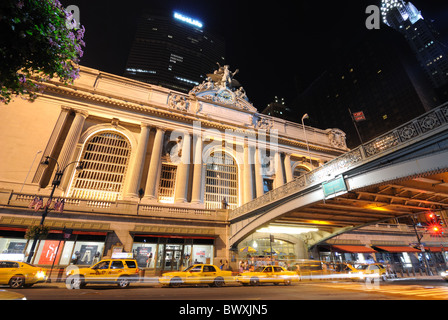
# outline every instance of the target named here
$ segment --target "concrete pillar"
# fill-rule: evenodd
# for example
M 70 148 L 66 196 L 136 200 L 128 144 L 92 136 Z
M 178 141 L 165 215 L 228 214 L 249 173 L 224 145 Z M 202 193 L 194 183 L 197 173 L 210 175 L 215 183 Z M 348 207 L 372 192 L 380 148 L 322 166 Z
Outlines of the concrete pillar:
M 157 128 L 156 134 L 152 150 L 150 162 L 148 175 L 146 183 L 144 198 L 148 200 L 152 200 L 156 198 L 156 194 L 158 183 L 157 179 L 160 166 L 163 144 L 163 140 L 165 132 L 165 129 L 161 128 Z
M 194 156 L 193 160 L 194 166 L 192 186 L 192 197 L 191 202 L 198 204 L 202 202 L 202 198 L 201 194 L 203 165 L 202 156 L 203 143 L 201 134 L 194 134 Z
M 60 170 L 63 170 L 70 162 L 75 159 L 72 159 L 78 142 L 80 138 L 85 121 L 89 113 L 86 111 L 75 110 L 76 114 L 68 133 L 66 137 L 65 141 L 58 158 L 58 162 Z M 64 190 L 66 189 L 70 176 L 71 176 L 72 168 L 68 168 L 65 172 L 61 182 L 60 187 Z M 76 167 L 76 163 L 72 165 Z
M 264 190 L 263 173 L 262 166 L 261 161 L 262 163 L 261 155 L 261 151 L 258 147 L 256 150 L 255 159 L 255 177 L 256 193 L 256 197 L 260 197 L 264 194 Z
M 246 203 L 254 199 L 253 186 L 252 164 L 254 163 L 253 159 L 254 153 L 254 147 L 247 144 L 245 144 L 244 149 L 244 203 Z
M 277 188 L 285 184 L 283 168 L 283 164 L 281 160 L 281 156 L 280 152 L 276 152 L 274 158 L 275 156 L 275 188 Z
M 285 154 L 284 165 L 286 178 L 286 182 L 289 182 L 293 180 L 293 176 L 291 164 L 291 155 L 289 154 Z
M 175 192 L 175 202 L 180 203 L 187 202 L 188 190 L 188 185 L 190 162 L 190 158 L 191 138 L 188 132 L 183 135 L 181 161 L 177 167 L 176 179 Z
M 145 160 L 147 145 L 148 144 L 150 128 L 149 125 L 143 124 L 141 126 L 141 130 L 137 148 L 136 149 L 135 157 L 129 174 L 127 178 L 128 184 L 126 198 L 138 198 L 138 191 L 140 184 L 141 177 L 143 169 L 143 165 Z

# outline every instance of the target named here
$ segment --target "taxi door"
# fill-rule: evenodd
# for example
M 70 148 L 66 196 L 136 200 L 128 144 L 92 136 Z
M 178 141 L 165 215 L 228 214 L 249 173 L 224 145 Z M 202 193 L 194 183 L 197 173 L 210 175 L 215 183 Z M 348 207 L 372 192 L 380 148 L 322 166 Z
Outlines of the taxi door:
M 7 284 L 9 281 L 11 277 L 15 272 L 17 270 L 18 264 L 14 262 L 8 261 L 0 261 L 0 284 Z
M 109 269 L 110 262 L 111 261 L 107 260 L 106 261 L 102 261 L 97 264 L 88 270 L 85 275 L 86 279 L 86 281 L 101 281 L 107 278 Z
M 217 271 L 215 267 L 211 265 L 204 265 L 203 270 L 203 283 L 207 283 L 208 284 L 213 283 L 213 282 L 217 275 Z
M 108 278 L 115 281 L 117 279 L 123 274 L 124 270 L 124 266 L 123 261 L 119 260 L 115 261 L 112 261 L 109 268 L 107 275 Z
M 188 271 L 185 276 L 185 282 L 189 284 L 197 284 L 201 283 L 202 275 L 202 265 L 198 265 Z
M 272 282 L 274 278 L 274 274 L 273 271 L 272 266 L 268 266 L 264 268 L 263 273 L 262 279 L 259 280 L 262 282 Z

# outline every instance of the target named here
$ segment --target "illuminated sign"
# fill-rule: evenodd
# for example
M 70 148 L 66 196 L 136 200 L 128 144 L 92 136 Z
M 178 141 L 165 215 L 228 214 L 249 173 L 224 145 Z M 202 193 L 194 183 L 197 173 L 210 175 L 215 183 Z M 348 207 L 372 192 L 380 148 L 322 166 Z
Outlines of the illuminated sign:
M 203 26 L 202 22 L 199 21 L 195 19 L 188 17 L 176 12 L 174 12 L 174 18 L 181 21 L 192 25 L 197 27 L 202 28 Z

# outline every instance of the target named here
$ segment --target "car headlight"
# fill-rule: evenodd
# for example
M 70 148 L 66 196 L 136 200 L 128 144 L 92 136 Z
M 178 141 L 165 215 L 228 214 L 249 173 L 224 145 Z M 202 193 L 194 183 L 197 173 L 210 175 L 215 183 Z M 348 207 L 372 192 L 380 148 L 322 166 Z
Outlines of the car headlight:
M 39 279 L 45 279 L 46 275 L 44 271 L 40 271 L 36 273 L 36 277 Z
M 439 274 L 443 277 L 446 277 L 448 274 L 447 272 L 442 272 Z

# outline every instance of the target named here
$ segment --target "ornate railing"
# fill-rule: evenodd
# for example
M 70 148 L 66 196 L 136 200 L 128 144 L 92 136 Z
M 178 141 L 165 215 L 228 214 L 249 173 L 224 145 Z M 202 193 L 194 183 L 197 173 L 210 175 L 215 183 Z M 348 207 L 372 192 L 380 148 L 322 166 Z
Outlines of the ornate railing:
M 115 202 L 74 198 L 64 198 L 65 202 L 64 211 L 70 211 L 91 212 L 109 214 L 129 215 L 171 217 L 175 216 L 202 219 L 221 220 L 225 220 L 226 216 L 227 210 L 204 209 L 184 207 L 172 205 L 144 204 L 136 202 L 120 201 Z M 20 207 L 28 207 L 36 195 L 17 193 L 12 192 L 9 196 L 7 203 L 0 203 L 2 204 Z M 46 204 L 48 200 L 48 196 L 40 195 L 43 199 L 43 203 Z
M 378 157 L 386 155 L 438 132 L 448 128 L 448 102 L 438 107 L 362 145 L 328 162 L 324 165 L 281 186 L 268 192 L 262 196 L 255 199 L 231 211 L 228 219 L 233 220 L 268 204 L 294 194 L 310 187 L 330 180 L 348 170 L 357 167 Z

